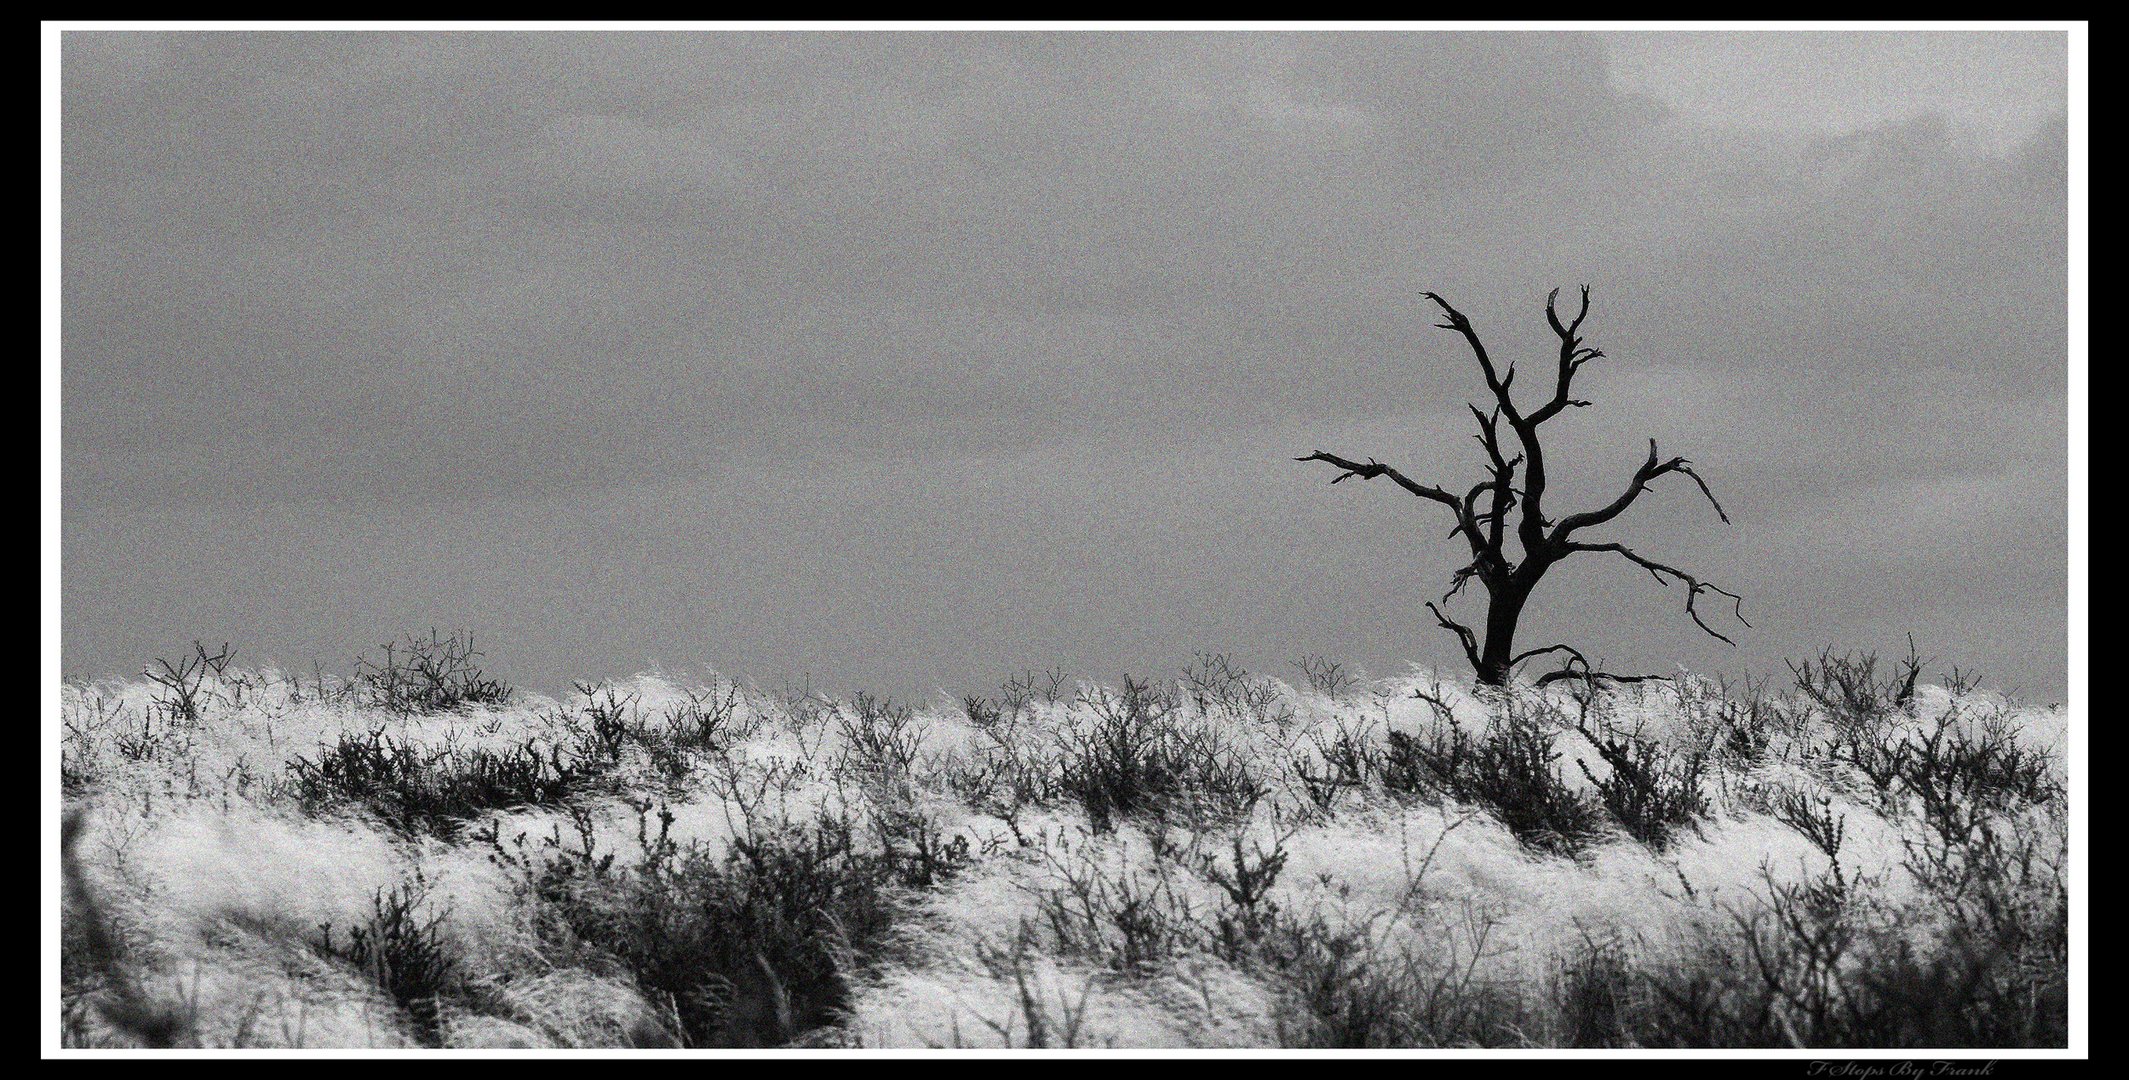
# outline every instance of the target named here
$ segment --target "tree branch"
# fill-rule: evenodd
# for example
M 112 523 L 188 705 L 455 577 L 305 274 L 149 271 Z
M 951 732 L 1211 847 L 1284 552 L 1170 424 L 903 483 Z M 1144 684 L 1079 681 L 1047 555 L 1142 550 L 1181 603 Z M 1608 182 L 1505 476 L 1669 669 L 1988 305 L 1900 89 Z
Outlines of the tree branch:
M 1457 517 L 1457 524 L 1451 535 L 1464 532 L 1475 553 L 1482 553 L 1485 545 L 1474 516 L 1468 513 L 1462 500 L 1445 490 L 1413 481 L 1394 468 L 1371 459 L 1364 464 L 1319 451 L 1294 460 L 1301 462 L 1324 461 L 1343 471 L 1330 482 L 1336 484 L 1357 476 L 1365 480 L 1386 475 L 1412 495 L 1447 505 Z
M 1651 438 L 1648 457 L 1638 469 L 1626 490 L 1610 504 L 1598 510 L 1570 515 L 1561 521 L 1550 538 L 1556 543 L 1566 541 L 1574 531 L 1608 522 L 1625 511 L 1655 478 L 1671 472 L 1687 476 L 1697 484 L 1725 524 L 1731 523 L 1727 514 L 1704 480 L 1683 456 L 1660 461 L 1657 443 Z
M 1510 661 L 1511 668 L 1525 660 L 1553 652 L 1566 652 L 1570 657 L 1562 668 L 1539 677 L 1534 684 L 1541 687 L 1565 679 L 1583 679 L 1593 686 L 1596 681 L 1603 680 L 1621 683 L 1633 683 L 1651 681 L 1670 681 L 1669 676 L 1653 675 L 1620 675 L 1593 669 L 1584 655 L 1570 645 L 1563 643 L 1524 652 Z
M 1563 325 L 1555 307 L 1559 291 L 1555 289 L 1548 294 L 1546 305 L 1547 321 L 1560 341 L 1554 398 L 1528 417 L 1528 422 L 1533 426 L 1541 424 L 1568 407 L 1587 407 L 1591 402 L 1571 398 L 1571 379 L 1586 362 L 1604 356 L 1601 350 L 1585 347 L 1577 332 L 1589 310 L 1590 288 L 1586 284 L 1580 288 L 1580 307 L 1571 321 Z
M 1468 627 L 1456 622 L 1445 615 L 1432 601 L 1425 605 L 1437 618 L 1439 625 L 1456 633 L 1469 662 L 1476 671 L 1482 669 L 1477 640 L 1473 631 Z
M 1514 462 L 1505 459 L 1499 447 L 1497 428 L 1501 410 L 1497 408 L 1490 414 L 1479 409 L 1478 405 L 1466 403 L 1479 425 L 1480 433 L 1476 437 L 1486 451 L 1492 470 L 1497 477 L 1512 471 Z
M 1599 670 L 1576 671 L 1570 666 L 1539 676 L 1534 685 L 1541 687 L 1557 681 L 1568 679 L 1582 679 L 1593 683 L 1600 680 L 1621 683 L 1634 683 L 1654 681 L 1672 681 L 1669 676 L 1648 674 L 1622 675 Z
M 1468 582 L 1472 577 L 1484 575 L 1484 560 L 1480 558 L 1454 572 L 1451 588 L 1443 595 L 1441 602 L 1446 605 Z
M 1477 520 L 1487 524 L 1488 545 L 1497 551 L 1501 546 L 1506 515 L 1516 502 L 1513 480 L 1515 468 L 1525 459 L 1520 453 L 1511 459 L 1505 457 L 1501 450 L 1498 437 L 1498 424 L 1501 414 L 1497 407 L 1490 415 L 1474 405 L 1468 405 L 1480 429 L 1477 437 L 1488 457 L 1493 476 L 1492 482 L 1474 490 L 1466 499 L 1466 510 Z M 1475 510 L 1476 495 L 1486 488 L 1492 488 L 1494 495 L 1491 510 L 1479 516 Z
M 1513 426 L 1520 426 L 1521 417 L 1509 394 L 1509 388 L 1514 376 L 1512 365 L 1505 376 L 1498 374 L 1485 347 L 1467 318 L 1436 293 L 1428 292 L 1423 295 L 1442 309 L 1448 321 L 1436 325 L 1460 333 L 1467 341 L 1481 367 L 1488 386 Z
M 1394 468 L 1371 459 L 1364 464 L 1319 451 L 1294 460 L 1300 462 L 1325 461 L 1344 471 L 1330 482 L 1336 484 L 1356 476 L 1366 480 L 1386 475 L 1412 494 L 1448 505 L 1453 509 L 1458 509 L 1460 504 L 1456 497 L 1441 488 L 1424 485 L 1411 480 Z
M 1534 657 L 1554 652 L 1565 652 L 1570 654 L 1570 662 L 1579 661 L 1586 665 L 1586 661 L 1581 653 L 1570 645 L 1562 643 L 1546 647 L 1529 650 L 1514 656 L 1508 663 L 1512 667 Z
M 1546 482 L 1542 445 L 1538 441 L 1537 422 L 1525 418 L 1515 405 L 1509 390 L 1515 373 L 1512 367 L 1504 374 L 1498 372 L 1484 346 L 1468 319 L 1436 293 L 1423 294 L 1446 313 L 1448 321 L 1437 325 L 1459 332 L 1471 347 L 1497 403 L 1499 413 L 1517 433 L 1524 449 L 1525 480 L 1522 498 L 1523 514 L 1518 533 L 1526 548 L 1533 551 L 1545 544 L 1544 519 L 1540 505 Z
M 1660 583 L 1669 586 L 1666 574 L 1689 587 L 1686 610 L 1695 623 L 1709 635 L 1734 646 L 1735 641 L 1710 627 L 1701 617 L 1696 606 L 1698 596 L 1705 591 L 1733 598 L 1733 612 L 1738 621 L 1749 628 L 1751 624 L 1741 615 L 1741 597 L 1737 594 L 1705 582 L 1686 572 L 1641 556 L 1619 543 L 1586 544 L 1582 543 L 1570 543 L 1564 548 L 1568 552 L 1604 552 L 1615 553 L 1647 570 Z
M 1514 501 L 1514 492 L 1508 480 L 1496 479 L 1481 482 L 1473 486 L 1464 497 L 1461 508 L 1462 516 L 1476 524 L 1486 524 L 1488 528 L 1486 547 L 1500 555 L 1502 522 L 1507 509 Z M 1481 513 L 1477 510 L 1477 499 L 1488 490 L 1495 492 L 1491 509 Z

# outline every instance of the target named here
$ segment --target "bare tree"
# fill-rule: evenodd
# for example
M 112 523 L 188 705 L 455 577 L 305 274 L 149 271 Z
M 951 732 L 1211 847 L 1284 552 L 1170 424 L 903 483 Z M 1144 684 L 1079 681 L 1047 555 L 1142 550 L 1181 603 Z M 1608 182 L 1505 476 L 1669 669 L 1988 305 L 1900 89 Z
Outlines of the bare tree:
M 1592 670 L 1581 653 L 1566 643 L 1515 653 L 1514 636 L 1524 607 L 1539 579 L 1557 563 L 1576 553 L 1611 553 L 1639 566 L 1667 588 L 1674 582 L 1686 587 L 1686 612 L 1703 631 L 1729 644 L 1735 642 L 1706 623 L 1696 605 L 1705 592 L 1731 598 L 1735 615 L 1742 624 L 1741 597 L 1679 569 L 1647 558 L 1616 542 L 1591 543 L 1576 539 L 1578 533 L 1618 518 L 1658 478 L 1673 473 L 1692 479 L 1727 525 L 1729 518 L 1702 478 L 1684 457 L 1662 458 L 1652 438 L 1648 455 L 1621 494 L 1606 506 L 1552 520 L 1544 512 L 1547 474 L 1539 427 L 1569 408 L 1591 404 L 1572 395 L 1572 381 L 1583 365 L 1605 354 L 1585 345 L 1578 331 L 1589 311 L 1589 288 L 1582 287 L 1579 311 L 1564 324 L 1556 308 L 1558 289 L 1548 295 L 1545 315 L 1560 344 L 1551 397 L 1534 411 L 1524 413 L 1510 396 L 1517 369 L 1498 370 L 1469 320 L 1436 293 L 1423 294 L 1447 315 L 1441 327 L 1461 334 L 1477 360 L 1494 401 L 1490 410 L 1471 405 L 1489 474 L 1460 497 L 1444 488 L 1423 484 L 1372 458 L 1362 463 L 1320 451 L 1295 460 L 1327 462 L 1343 471 L 1330 482 L 1387 477 L 1412 495 L 1447 506 L 1457 522 L 1451 535 L 1465 538 L 1473 560 L 1454 574 L 1442 606 L 1475 578 L 1490 596 L 1483 635 L 1449 617 L 1433 601 L 1426 604 L 1441 626 L 1455 633 L 1480 682 L 1503 686 L 1518 663 L 1546 654 L 1563 654 L 1566 665 L 1540 679 L 1541 683 L 1568 677 L 1634 682 L 1654 676 L 1620 676 Z M 1513 531 L 1523 556 L 1512 560 L 1506 546 L 1511 511 L 1521 510 Z M 1503 446 L 1501 427 L 1504 420 L 1517 446 Z

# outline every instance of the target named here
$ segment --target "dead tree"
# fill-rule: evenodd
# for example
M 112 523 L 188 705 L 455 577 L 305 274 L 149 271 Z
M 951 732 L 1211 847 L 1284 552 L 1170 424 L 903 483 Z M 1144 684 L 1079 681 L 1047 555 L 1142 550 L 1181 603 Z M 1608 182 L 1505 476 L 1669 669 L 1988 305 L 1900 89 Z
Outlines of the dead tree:
M 1585 364 L 1605 354 L 1586 345 L 1578 332 L 1589 310 L 1589 289 L 1584 286 L 1579 311 L 1564 324 L 1556 308 L 1558 289 L 1547 296 L 1546 317 L 1560 344 L 1551 397 L 1532 412 L 1523 412 L 1510 395 L 1516 368 L 1498 369 L 1469 320 L 1434 292 L 1423 294 L 1447 315 L 1440 327 L 1460 333 L 1474 354 L 1493 399 L 1490 410 L 1471 405 L 1489 474 L 1461 495 L 1419 482 L 1372 458 L 1362 463 L 1320 451 L 1295 460 L 1327 462 L 1342 471 L 1330 482 L 1387 477 L 1411 495 L 1447 506 L 1456 521 L 1450 537 L 1463 537 L 1473 560 L 1455 573 L 1440 605 L 1426 604 L 1441 626 L 1455 634 L 1480 683 L 1503 686 L 1519 663 L 1548 653 L 1564 655 L 1566 666 L 1538 680 L 1542 683 L 1567 677 L 1637 682 L 1654 676 L 1619 676 L 1593 670 L 1579 651 L 1564 643 L 1516 653 L 1513 642 L 1522 611 L 1541 577 L 1556 564 L 1577 553 L 1613 554 L 1638 566 L 1668 588 L 1674 581 L 1686 588 L 1686 612 L 1703 631 L 1729 644 L 1736 643 L 1704 622 L 1696 602 L 1707 593 L 1731 598 L 1734 614 L 1742 624 L 1741 597 L 1677 568 L 1646 558 L 1618 542 L 1584 542 L 1577 534 L 1617 519 L 1658 478 L 1672 473 L 1692 479 L 1727 525 L 1729 518 L 1704 480 L 1683 457 L 1662 458 L 1652 438 L 1648 455 L 1619 497 L 1603 507 L 1553 520 L 1543 510 L 1548 476 L 1539 427 L 1568 409 L 1591 404 L 1572 395 L 1573 378 Z M 1441 608 L 1475 578 L 1489 596 L 1483 635 L 1449 617 Z M 1522 553 L 1518 561 L 1506 549 L 1511 513 L 1518 510 L 1513 533 Z M 1502 422 L 1516 440 L 1514 447 L 1503 447 Z

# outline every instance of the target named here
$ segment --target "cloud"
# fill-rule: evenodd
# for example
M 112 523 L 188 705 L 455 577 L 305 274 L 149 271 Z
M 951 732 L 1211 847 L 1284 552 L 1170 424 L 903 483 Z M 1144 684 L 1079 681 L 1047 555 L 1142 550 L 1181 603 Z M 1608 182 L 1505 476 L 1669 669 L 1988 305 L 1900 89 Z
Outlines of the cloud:
M 739 174 L 734 158 L 701 133 L 677 128 L 661 128 L 624 116 L 578 114 L 558 117 L 544 126 L 545 153 L 537 163 L 565 189 L 614 190 L 646 190 L 659 193 L 719 192 L 729 187 Z
M 1859 33 L 1736 32 L 1631 32 L 1606 35 L 1612 79 L 1621 86 L 1645 93 L 1699 124 L 1796 133 L 1849 134 L 1934 114 L 1942 118 L 1962 145 L 1997 155 L 2012 149 L 2047 120 L 2067 93 L 2066 36 L 2063 32 L 1987 31 Z
M 1620 85 L 1603 39 L 1586 34 L 999 34 L 199 34 L 65 37 L 63 472 L 74 534 L 126 512 L 281 501 L 391 511 L 499 502 L 557 506 L 634 486 L 777 474 L 791 462 L 899 461 L 877 484 L 917 493 L 947 463 L 1031 454 L 1096 485 L 1116 461 L 1147 461 L 1184 441 L 1273 456 L 1316 448 L 1399 456 L 1459 476 L 1475 370 L 1418 294 L 1441 290 L 1475 319 L 1498 355 L 1540 365 L 1552 346 L 1540 305 L 1550 286 L 1596 283 L 1590 330 L 1609 358 L 1587 375 L 1599 406 L 1562 419 L 1563 482 L 1603 499 L 1651 436 L 1714 465 L 1735 509 L 1768 522 L 1871 485 L 2004 472 L 1990 457 L 2015 425 L 2037 425 L 2042 469 L 2060 468 L 2067 331 L 2063 114 L 2008 151 L 1974 145 L 1939 111 L 1902 107 L 1834 132 L 1733 125 L 1654 86 Z M 1129 494 L 1181 530 L 1196 481 L 1159 468 L 1134 474 Z M 2060 560 L 2060 528 L 2011 538 L 2027 559 Z M 1251 575 L 1261 552 L 1207 549 L 1218 576 Z M 1334 610 L 1289 598 L 1288 625 L 1327 625 Z M 829 551 L 840 535 L 823 525 L 791 543 Z M 1699 525 L 1657 517 L 1674 541 Z

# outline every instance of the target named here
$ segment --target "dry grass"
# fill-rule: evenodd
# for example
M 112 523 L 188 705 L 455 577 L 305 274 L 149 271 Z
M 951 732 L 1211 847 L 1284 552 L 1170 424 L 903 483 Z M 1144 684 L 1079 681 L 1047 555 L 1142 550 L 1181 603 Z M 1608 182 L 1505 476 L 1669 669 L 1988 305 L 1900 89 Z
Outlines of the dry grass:
M 1927 685 L 1831 654 L 1800 667 L 1790 692 L 1734 694 L 1704 683 L 1472 695 L 1418 676 L 1366 682 L 1312 657 L 1300 689 L 1208 655 L 1176 679 L 1079 686 L 1055 671 L 932 708 L 641 677 L 558 701 L 509 692 L 469 668 L 469 642 L 416 682 L 371 671 L 347 684 L 242 669 L 208 650 L 148 681 L 66 686 L 63 758 L 71 853 L 63 971 L 67 1042 L 76 1045 L 347 1046 L 952 1045 L 1111 1046 L 1761 1045 L 1985 1047 L 2066 1043 L 2065 714 Z

